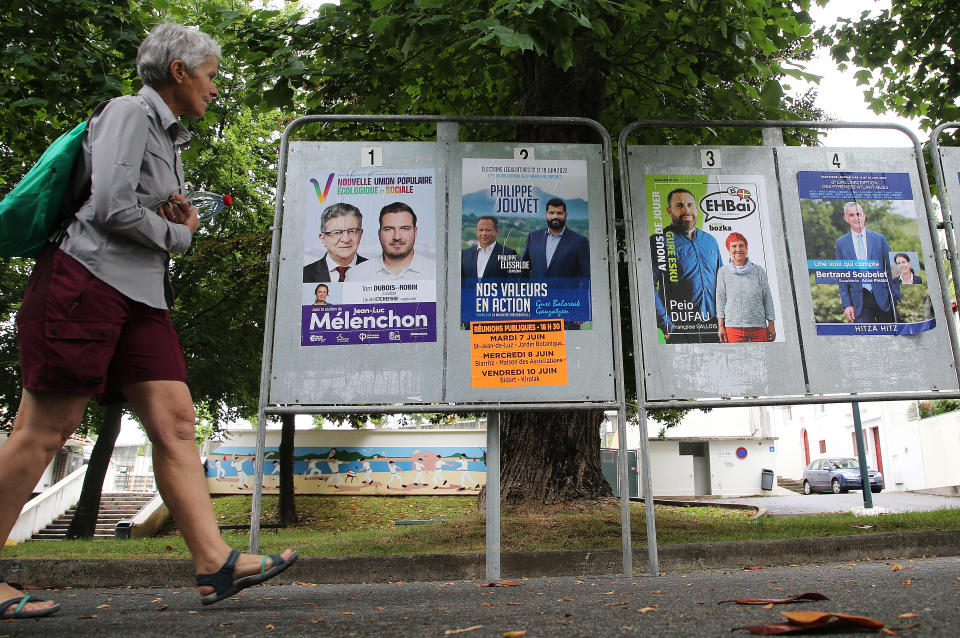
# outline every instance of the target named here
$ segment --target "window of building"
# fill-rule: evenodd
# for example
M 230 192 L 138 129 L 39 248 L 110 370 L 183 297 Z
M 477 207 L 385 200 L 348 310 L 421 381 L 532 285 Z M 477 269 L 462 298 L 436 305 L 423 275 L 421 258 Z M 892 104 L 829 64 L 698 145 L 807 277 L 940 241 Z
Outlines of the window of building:
M 826 441 L 824 440 L 820 440 L 819 443 L 819 449 L 821 454 L 825 454 L 827 450 L 826 449 Z

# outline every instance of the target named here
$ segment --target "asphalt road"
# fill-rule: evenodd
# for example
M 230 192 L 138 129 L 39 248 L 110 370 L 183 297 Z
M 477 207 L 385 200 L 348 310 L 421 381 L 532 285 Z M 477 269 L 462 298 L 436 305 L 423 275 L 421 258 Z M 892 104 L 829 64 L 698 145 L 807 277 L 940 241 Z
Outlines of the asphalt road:
M 518 586 L 485 587 L 483 581 L 427 582 L 357 585 L 313 585 L 305 583 L 252 588 L 215 606 L 202 608 L 193 589 L 91 589 L 35 593 L 55 598 L 65 607 L 53 618 L 0 622 L 0 638 L 28 636 L 210 636 L 293 636 L 382 637 L 405 636 L 484 638 L 525 631 L 526 638 L 561 636 L 728 636 L 733 627 L 782 621 L 779 611 L 829 611 L 871 617 L 909 637 L 955 635 L 960 621 L 960 558 L 880 560 L 744 570 L 711 570 L 627 579 L 621 577 L 543 578 L 517 580 Z M 821 592 L 830 601 L 764 607 L 717 603 L 731 598 L 784 598 L 807 592 Z M 831 636 L 862 635 L 832 632 Z
M 863 495 L 859 490 L 841 494 L 819 494 L 803 495 L 794 493 L 760 497 L 728 498 L 711 499 L 710 502 L 721 503 L 736 503 L 764 507 L 772 515 L 789 515 L 846 512 L 863 507 Z M 906 512 L 927 511 L 939 509 L 960 508 L 960 498 L 901 492 L 884 492 L 872 494 L 874 507 L 881 511 L 901 513 Z

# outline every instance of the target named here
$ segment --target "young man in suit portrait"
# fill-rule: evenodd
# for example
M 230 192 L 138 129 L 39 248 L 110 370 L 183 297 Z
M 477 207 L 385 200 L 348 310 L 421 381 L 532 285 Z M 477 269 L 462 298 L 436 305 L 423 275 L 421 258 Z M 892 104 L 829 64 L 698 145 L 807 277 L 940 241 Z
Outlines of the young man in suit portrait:
M 836 239 L 836 260 L 870 260 L 880 264 L 879 269 L 870 269 L 875 275 L 873 282 L 846 282 L 838 284 L 845 316 L 848 322 L 863 323 L 896 323 L 896 304 L 900 299 L 900 289 L 898 281 L 894 280 L 889 265 L 889 256 L 891 249 L 884 235 L 867 229 L 865 223 L 865 215 L 861 206 L 855 202 L 850 202 L 844 205 L 844 218 L 851 231 Z M 868 270 L 866 267 L 857 270 Z
M 557 197 L 547 201 L 545 216 L 548 227 L 528 233 L 520 262 L 529 262 L 528 277 L 535 279 L 562 278 L 578 278 L 589 282 L 590 273 L 589 252 L 589 243 L 587 238 L 566 227 L 566 222 L 568 215 L 565 202 Z
M 496 217 L 484 215 L 479 218 L 476 225 L 476 233 L 478 244 L 462 250 L 461 267 L 461 279 L 493 279 L 506 278 L 511 276 L 509 264 L 516 264 L 516 251 L 496 241 L 498 236 L 499 226 Z
M 367 260 L 363 257 L 357 256 L 357 252 L 362 235 L 362 214 L 358 208 L 349 204 L 337 203 L 326 208 L 322 213 L 320 238 L 327 250 L 326 254 L 319 260 L 303 267 L 303 283 L 318 282 L 345 281 L 346 271 Z

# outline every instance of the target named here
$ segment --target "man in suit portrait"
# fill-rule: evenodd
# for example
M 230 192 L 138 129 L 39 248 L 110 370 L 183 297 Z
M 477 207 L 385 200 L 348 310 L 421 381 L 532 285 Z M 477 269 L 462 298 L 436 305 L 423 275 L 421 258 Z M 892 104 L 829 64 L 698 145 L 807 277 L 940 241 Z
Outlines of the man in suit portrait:
M 529 264 L 528 277 L 536 279 L 559 278 L 578 278 L 589 284 L 590 271 L 589 244 L 587 238 L 566 227 L 567 213 L 565 201 L 555 197 L 547 202 L 545 215 L 548 228 L 532 231 L 526 238 L 521 260 Z
M 362 235 L 362 214 L 358 208 L 349 204 L 337 203 L 326 208 L 322 213 L 321 222 L 320 238 L 328 252 L 320 259 L 303 267 L 303 283 L 318 282 L 345 281 L 347 271 L 366 260 L 363 256 L 358 256 L 357 252 Z
M 477 245 L 462 249 L 461 268 L 461 279 L 493 279 L 510 277 L 510 269 L 516 266 L 517 255 L 515 250 L 507 247 L 497 241 L 499 227 L 497 219 L 492 216 L 481 216 L 477 221 L 476 227 Z
M 398 201 L 385 206 L 380 210 L 378 235 L 383 253 L 350 270 L 345 281 L 351 282 L 362 281 L 429 280 L 436 280 L 436 267 L 435 260 L 415 251 L 415 244 L 418 232 L 416 214 L 408 204 Z
M 872 281 L 856 282 L 843 282 L 838 284 L 845 316 L 848 322 L 863 323 L 896 323 L 896 304 L 900 299 L 899 283 L 893 279 L 889 264 L 889 255 L 891 249 L 884 235 L 867 229 L 865 225 L 865 215 L 861 206 L 855 202 L 850 202 L 844 205 L 844 219 L 850 228 L 850 232 L 843 235 L 836 240 L 836 260 L 872 260 L 880 265 L 876 268 L 857 268 L 858 271 L 870 271 L 874 276 Z

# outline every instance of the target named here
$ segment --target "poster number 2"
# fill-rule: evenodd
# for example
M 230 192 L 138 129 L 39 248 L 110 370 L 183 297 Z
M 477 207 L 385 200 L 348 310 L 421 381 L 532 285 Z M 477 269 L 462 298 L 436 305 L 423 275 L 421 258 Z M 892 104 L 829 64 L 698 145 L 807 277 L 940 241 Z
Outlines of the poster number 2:
M 364 167 L 379 167 L 383 165 L 382 151 L 382 147 L 361 147 L 360 165 Z
M 830 154 L 830 168 L 832 169 L 839 170 L 845 168 L 845 159 L 842 153 L 835 152 Z
M 514 160 L 534 160 L 534 147 L 514 147 Z
M 718 149 L 701 149 L 700 153 L 701 159 L 701 167 L 705 169 L 721 168 L 720 154 Z

